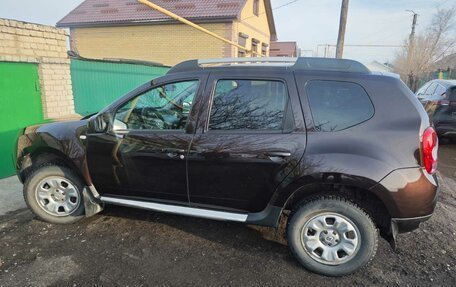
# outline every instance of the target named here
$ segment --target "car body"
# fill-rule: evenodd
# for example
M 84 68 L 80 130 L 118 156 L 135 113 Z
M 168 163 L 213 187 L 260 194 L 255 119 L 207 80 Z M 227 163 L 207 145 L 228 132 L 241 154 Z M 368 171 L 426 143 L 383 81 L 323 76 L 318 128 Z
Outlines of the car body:
M 255 59 L 189 61 L 175 66 L 165 76 L 146 83 L 115 102 L 96 115 L 79 121 L 54 123 L 27 128 L 18 141 L 17 162 L 18 177 L 25 183 L 24 192 L 39 201 L 39 184 L 33 181 L 42 166 L 56 165 L 64 167 L 61 178 L 70 173 L 79 178 L 87 214 L 98 212 L 105 203 L 221 220 L 227 220 L 276 227 L 285 210 L 291 210 L 296 220 L 306 215 L 301 207 L 328 201 L 337 209 L 349 200 L 351 208 L 365 212 L 362 216 L 355 212 L 352 218 L 372 218 L 372 222 L 392 244 L 398 233 L 415 229 L 419 223 L 430 218 L 436 204 L 438 185 L 435 170 L 436 159 L 432 157 L 437 148 L 426 112 L 411 91 L 397 78 L 372 73 L 360 63 L 348 60 L 309 58 L 287 59 Z M 316 272 L 335 276 L 349 274 L 368 261 L 345 270 L 333 262 L 319 262 L 316 254 L 297 255 L 300 251 L 291 249 L 299 259 L 311 255 L 318 266 L 301 261 L 306 267 Z M 53 217 L 28 204 L 42 219 L 58 223 L 69 216 L 64 206 L 59 219 L 59 206 Z M 330 219 L 345 225 L 357 227 L 349 215 L 340 215 Z M 326 247 L 343 240 L 337 236 L 321 237 Z M 364 256 L 370 260 L 377 246 L 373 246 Z M 299 232 L 290 227 L 289 241 Z M 51 201 L 61 198 L 62 194 L 53 194 Z M 374 228 L 366 237 L 374 237 Z
M 425 108 L 434 126 L 439 137 L 456 138 L 456 80 L 442 80 L 439 79 L 430 81 L 425 84 L 417 91 L 416 95 Z

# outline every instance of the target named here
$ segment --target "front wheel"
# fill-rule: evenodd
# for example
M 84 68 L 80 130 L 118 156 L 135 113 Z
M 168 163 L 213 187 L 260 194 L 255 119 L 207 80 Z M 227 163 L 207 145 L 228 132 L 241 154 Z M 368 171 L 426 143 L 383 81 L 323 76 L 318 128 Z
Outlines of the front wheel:
M 27 179 L 24 185 L 24 197 L 27 204 L 32 211 L 41 219 L 47 222 L 59 224 L 70 224 L 78 221 L 84 218 L 84 205 L 82 192 L 83 188 L 83 184 L 80 178 L 73 173 L 70 169 L 58 166 L 43 166 L 33 172 Z
M 359 207 L 355 204 L 342 198 L 332 197 L 322 197 L 315 200 L 302 204 L 295 209 L 290 216 L 287 228 L 288 244 L 293 254 L 302 265 L 309 270 L 327 276 L 344 276 L 355 272 L 367 265 L 376 254 L 378 243 L 378 231 L 372 219 Z

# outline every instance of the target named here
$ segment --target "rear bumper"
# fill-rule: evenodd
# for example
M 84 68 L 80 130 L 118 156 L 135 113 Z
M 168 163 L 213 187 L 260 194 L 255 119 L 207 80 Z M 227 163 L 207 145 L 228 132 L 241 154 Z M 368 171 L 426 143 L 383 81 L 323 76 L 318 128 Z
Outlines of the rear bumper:
M 379 185 L 374 190 L 384 203 L 391 217 L 395 219 L 404 219 L 405 222 L 408 219 L 417 219 L 430 216 L 434 211 L 436 205 L 439 192 L 439 188 L 437 176 L 428 174 L 424 169 L 420 167 L 410 168 L 399 169 L 392 172 L 381 181 Z

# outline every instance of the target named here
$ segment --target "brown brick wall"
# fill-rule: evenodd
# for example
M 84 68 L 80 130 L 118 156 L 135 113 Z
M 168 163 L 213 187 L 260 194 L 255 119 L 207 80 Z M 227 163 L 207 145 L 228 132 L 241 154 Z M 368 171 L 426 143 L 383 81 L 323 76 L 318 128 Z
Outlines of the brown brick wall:
M 120 26 L 104 27 L 78 28 L 71 29 L 72 48 L 80 55 L 87 58 L 100 59 L 120 58 L 127 59 L 144 60 L 156 62 L 168 65 L 174 65 L 182 61 L 191 59 L 214 58 L 219 58 L 225 56 L 233 56 L 225 46 L 223 42 L 193 28 L 187 25 L 181 24 L 160 24 L 155 25 Z M 223 37 L 228 33 L 227 29 L 231 29 L 232 24 L 218 23 L 209 23 L 200 25 L 205 28 Z
M 42 95 L 43 111 L 46 118 L 59 118 L 74 114 L 74 106 L 70 70 L 70 61 L 67 54 L 67 34 L 65 30 L 55 28 L 55 27 L 34 24 L 12 20 L 0 19 L 0 61 L 39 63 L 39 73 Z

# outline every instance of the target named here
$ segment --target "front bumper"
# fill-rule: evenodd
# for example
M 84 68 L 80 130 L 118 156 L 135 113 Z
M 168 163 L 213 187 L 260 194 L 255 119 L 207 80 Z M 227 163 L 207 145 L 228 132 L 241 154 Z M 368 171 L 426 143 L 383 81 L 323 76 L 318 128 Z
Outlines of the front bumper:
M 410 232 L 414 230 L 419 228 L 420 223 L 424 222 L 430 219 L 432 215 L 433 214 L 425 216 L 410 218 L 392 218 L 391 222 L 392 223 L 390 224 L 395 226 L 391 228 L 396 231 L 396 234 Z
M 434 123 L 435 129 L 439 137 L 452 137 L 450 138 L 456 137 L 456 122 L 454 123 Z

